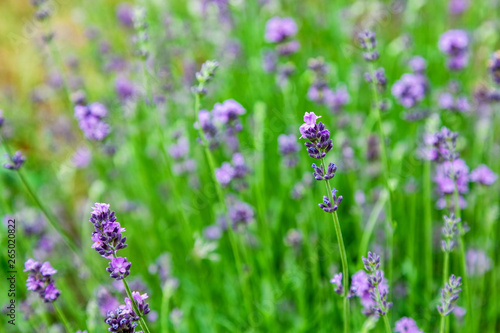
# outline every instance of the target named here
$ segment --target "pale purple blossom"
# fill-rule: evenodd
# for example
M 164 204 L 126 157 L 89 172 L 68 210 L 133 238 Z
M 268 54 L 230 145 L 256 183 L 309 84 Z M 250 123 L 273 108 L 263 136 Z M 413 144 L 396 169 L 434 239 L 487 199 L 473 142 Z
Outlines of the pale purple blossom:
M 471 182 L 477 183 L 488 186 L 494 184 L 498 178 L 498 175 L 485 165 L 480 165 L 470 173 L 470 178 Z

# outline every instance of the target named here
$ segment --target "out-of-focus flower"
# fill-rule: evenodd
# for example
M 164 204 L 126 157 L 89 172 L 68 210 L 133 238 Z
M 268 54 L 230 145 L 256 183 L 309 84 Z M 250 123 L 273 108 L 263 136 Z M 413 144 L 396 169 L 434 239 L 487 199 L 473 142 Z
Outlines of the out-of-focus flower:
M 11 170 L 19 170 L 25 161 L 25 157 L 24 156 L 20 151 L 16 151 L 12 157 L 10 157 L 7 153 L 6 156 L 8 159 L 9 157 L 11 162 L 8 162 L 3 164 L 4 168 Z
M 482 276 L 491 269 L 492 263 L 491 259 L 489 258 L 483 250 L 469 249 L 466 254 L 466 262 L 467 270 L 468 274 L 478 276 Z
M 284 18 L 277 17 L 273 17 L 267 21 L 265 31 L 265 38 L 268 42 L 273 43 L 280 43 L 291 37 L 295 36 L 298 30 L 295 22 L 292 18 L 288 17 Z
M 448 56 L 448 61 L 447 65 L 450 70 L 461 70 L 467 65 L 468 61 L 468 56 L 467 52 L 469 41 L 468 37 L 466 32 L 462 30 L 449 30 L 442 34 L 439 41 L 438 46 L 440 50 Z
M 498 179 L 498 175 L 495 173 L 485 165 L 480 165 L 480 166 L 473 170 L 470 174 L 470 180 L 473 182 L 488 186 L 493 184 Z
M 49 262 L 45 262 L 42 264 L 32 259 L 28 259 L 25 263 L 25 267 L 24 272 L 28 272 L 28 277 L 26 285 L 28 290 L 35 291 L 42 298 L 44 302 L 49 303 L 54 302 L 58 298 L 60 294 L 59 290 L 55 288 L 54 281 L 51 276 L 58 272 L 51 266 Z
M 335 284 L 336 286 L 335 290 L 334 290 L 337 294 L 342 295 L 344 291 L 344 289 L 342 283 L 342 272 L 339 273 L 334 275 L 334 276 L 330 281 L 330 283 Z
M 437 306 L 437 309 L 441 316 L 446 316 L 450 314 L 454 310 L 457 299 L 458 301 L 459 294 L 461 291 L 460 287 L 462 283 L 461 282 L 461 277 L 456 277 L 452 274 L 449 279 L 449 280 L 445 285 L 443 289 L 441 289 L 441 300 L 440 305 Z
M 426 90 L 425 82 L 420 75 L 412 74 L 407 73 L 403 75 L 399 81 L 396 81 L 392 87 L 392 93 L 394 97 L 398 100 L 400 104 L 406 108 L 410 108 L 416 105 L 424 98 Z
M 398 333 L 423 333 L 423 331 L 419 329 L 414 319 L 408 317 L 404 317 L 395 323 L 395 327 L 394 331 Z
M 94 140 L 100 141 L 107 137 L 110 131 L 110 126 L 102 119 L 107 116 L 108 112 L 106 108 L 103 104 L 99 103 L 93 103 L 87 106 L 79 105 L 75 105 L 75 116 L 78 121 L 79 126 L 87 139 Z
M 459 15 L 466 11 L 469 7 L 470 3 L 469 4 L 469 0 L 449 0 L 448 7 L 450 14 L 455 15 Z
M 92 156 L 90 149 L 85 146 L 81 146 L 76 150 L 71 159 L 74 166 L 79 169 L 84 168 L 88 166 L 91 160 Z

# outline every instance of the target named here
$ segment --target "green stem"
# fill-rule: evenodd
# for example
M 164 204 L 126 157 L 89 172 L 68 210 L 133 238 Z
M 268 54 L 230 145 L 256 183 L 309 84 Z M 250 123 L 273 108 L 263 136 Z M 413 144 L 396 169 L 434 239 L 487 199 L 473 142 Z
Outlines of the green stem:
M 349 300 L 347 296 L 349 288 L 348 284 L 349 280 L 349 275 L 347 257 L 345 248 L 340 224 L 337 213 L 338 212 L 334 211 L 332 217 L 338 242 L 338 243 L 342 265 L 343 281 L 344 292 L 343 299 L 343 307 L 344 333 L 350 332 L 349 331 L 350 322 L 349 317 Z M 328 197 L 333 205 L 333 197 L 332 190 L 330 185 L 329 180 L 325 179 L 325 183 Z M 323 157 L 321 160 L 322 163 L 323 173 L 326 174 L 325 169 L 325 161 Z
M 474 318 L 472 314 L 472 306 L 469 288 L 470 290 L 469 280 L 467 275 L 466 258 L 465 249 L 464 234 L 465 234 L 462 223 L 458 223 L 458 227 L 460 236 L 460 247 L 461 265 L 463 277 L 463 285 L 465 296 L 465 301 L 467 309 L 465 316 L 468 316 L 469 319 Z M 461 211 L 459 203 L 459 194 L 456 180 L 454 180 L 454 198 L 455 218 L 461 219 Z M 466 320 L 466 327 L 469 327 L 471 320 Z M 453 166 L 453 162 L 451 162 L 452 168 L 452 174 L 455 175 L 455 171 Z
M 382 315 L 386 332 L 387 333 L 392 333 L 391 327 L 389 321 L 387 314 L 387 310 L 383 307 L 381 298 L 379 286 L 377 285 L 375 288 L 377 289 L 377 293 L 376 296 L 378 305 L 380 309 L 386 312 L 384 315 Z
M 374 230 L 378 217 L 384 206 L 388 198 L 388 194 L 387 191 L 383 191 L 379 197 L 369 217 L 365 228 L 364 229 L 359 249 L 358 257 L 366 255 L 369 241 Z
M 375 77 L 375 71 L 373 63 L 370 63 L 369 68 L 372 79 L 371 82 L 371 88 L 375 106 L 371 111 L 376 113 L 376 121 L 377 121 L 380 139 L 381 154 L 384 184 L 389 196 L 387 201 L 386 222 L 386 239 L 389 250 L 389 263 L 387 271 L 389 284 L 392 285 L 393 257 L 393 232 L 394 234 L 392 215 L 392 193 L 389 182 L 389 163 L 385 144 L 386 140 L 383 131 L 382 117 L 381 115 L 379 94 L 377 89 L 377 85 Z
M 424 216 L 424 249 L 425 271 L 426 278 L 425 279 L 425 290 L 426 299 L 430 301 L 432 298 L 432 283 L 433 279 L 432 260 L 432 212 L 431 189 L 431 162 L 427 160 L 424 163 L 423 188 Z
M 250 321 L 253 327 L 254 325 L 254 320 L 252 312 L 252 292 L 245 281 L 242 269 L 242 264 L 239 251 L 236 243 L 236 239 L 232 224 L 231 224 L 228 218 L 228 231 L 231 248 L 235 259 L 235 263 L 237 267 L 237 272 L 242 290 L 244 300 L 250 314 Z M 227 216 L 228 211 L 222 188 L 216 178 L 215 173 L 215 163 L 208 142 L 200 124 L 197 130 L 202 141 L 202 145 L 207 159 L 211 176 L 219 201 L 222 206 L 225 215 Z M 201 107 L 200 104 L 200 95 L 196 93 L 195 96 L 195 120 L 199 119 L 198 115 Z
M 66 317 L 57 304 L 57 302 L 54 302 L 52 303 L 56 313 L 60 320 L 62 321 L 63 325 L 68 333 L 70 333 L 74 332 Z

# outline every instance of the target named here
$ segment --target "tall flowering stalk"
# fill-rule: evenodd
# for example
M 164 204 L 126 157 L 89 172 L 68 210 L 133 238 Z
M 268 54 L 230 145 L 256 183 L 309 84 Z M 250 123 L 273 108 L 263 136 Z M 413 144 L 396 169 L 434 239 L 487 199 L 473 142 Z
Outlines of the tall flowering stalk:
M 446 320 L 447 316 L 455 309 L 455 304 L 458 299 L 459 295 L 461 291 L 460 287 L 462 284 L 462 277 L 456 277 L 452 274 L 449 278 L 448 282 L 445 281 L 444 287 L 441 291 L 441 297 L 440 304 L 436 307 L 441 316 L 440 333 L 447 331 L 446 326 L 447 321 Z
M 380 266 L 380 256 L 372 252 L 368 252 L 368 257 L 362 257 L 363 264 L 365 269 L 368 274 L 369 293 L 372 300 L 376 302 L 376 305 L 372 308 L 379 315 L 383 317 L 384 322 L 387 333 L 391 333 L 391 328 L 388 317 L 387 318 L 387 313 L 393 304 L 387 301 L 388 295 L 388 289 L 378 287 L 384 282 L 384 272 L 381 270 L 379 270 Z
M 367 30 L 358 35 L 359 40 L 361 47 L 365 50 L 363 56 L 369 67 L 369 72 L 365 74 L 366 81 L 370 83 L 371 91 L 372 89 L 373 105 L 372 112 L 369 117 L 376 117 L 381 144 L 380 144 L 384 185 L 388 195 L 386 215 L 387 240 L 389 248 L 389 259 L 388 272 L 389 280 L 392 280 L 393 242 L 393 233 L 392 204 L 392 190 L 389 181 L 389 162 L 385 144 L 386 140 L 383 130 L 382 118 L 381 111 L 386 108 L 386 104 L 380 99 L 380 92 L 386 89 L 387 79 L 383 68 L 375 69 L 374 62 L 379 59 L 379 54 L 376 48 L 377 43 L 375 33 Z
M 131 263 L 127 261 L 127 257 L 119 257 L 117 254 L 118 250 L 128 247 L 125 243 L 126 239 L 122 234 L 125 230 L 116 219 L 115 212 L 110 210 L 110 205 L 103 203 L 97 203 L 92 208 L 92 212 L 89 221 L 94 225 L 94 231 L 92 234 L 92 239 L 95 243 L 91 246 L 103 257 L 110 260 L 109 267 L 105 269 L 110 273 L 110 277 L 122 281 L 128 296 L 125 300 L 126 305 L 121 305 L 114 311 L 109 312 L 105 321 L 110 326 L 109 332 L 134 332 L 138 322 L 144 333 L 150 332 L 144 318 L 150 311 L 149 306 L 144 300 L 148 298 L 147 294 L 141 294 L 137 291 L 132 292 L 125 278 L 130 274 Z
M 206 118 L 210 116 L 201 109 L 201 98 L 207 93 L 206 86 L 213 78 L 219 65 L 217 61 L 209 60 L 202 64 L 201 69 L 196 75 L 197 85 L 192 87 L 192 91 L 195 96 L 195 104 L 194 108 L 195 114 L 195 119 L 199 121 L 197 128 L 202 145 L 204 149 L 205 155 L 208 161 L 209 169 L 217 195 L 227 221 L 234 221 L 231 217 L 231 211 L 235 211 L 235 208 L 228 210 L 225 199 L 221 183 L 217 178 L 220 171 L 216 173 L 216 169 L 214 159 L 210 147 L 210 143 L 207 138 L 205 130 L 207 130 L 206 125 L 209 123 Z M 244 275 L 242 269 L 242 264 L 234 233 L 235 223 L 228 223 L 228 229 L 229 239 L 237 268 L 237 272 L 246 306 L 250 314 L 250 321 L 253 325 L 254 318 L 253 318 L 251 301 L 252 297 L 251 291 L 244 279 Z M 227 118 L 228 113 L 225 113 L 227 120 L 234 118 L 239 112 L 235 112 L 234 117 Z
M 459 154 L 456 149 L 456 141 L 458 137 L 458 133 L 452 132 L 444 126 L 440 131 L 435 134 L 433 143 L 435 148 L 433 152 L 434 161 L 441 162 L 446 177 L 441 182 L 452 182 L 453 189 L 454 213 L 454 217 L 460 220 L 461 216 L 461 197 L 459 193 L 459 185 L 464 188 L 463 184 L 468 182 L 468 169 L 463 160 L 459 159 Z M 464 236 L 465 232 L 461 223 L 457 223 L 460 239 L 460 251 L 462 271 L 464 278 L 464 290 L 468 313 L 472 312 L 472 307 L 467 276 L 465 248 Z
M 335 229 L 338 242 L 342 265 L 342 275 L 337 278 L 344 279 L 343 286 L 344 309 L 343 313 L 344 325 L 344 332 L 349 332 L 349 301 L 347 296 L 349 275 L 347 257 L 342 235 L 339 219 L 337 213 L 338 206 L 342 200 L 342 196 L 336 196 L 337 190 L 330 187 L 329 179 L 333 178 L 337 169 L 334 163 L 329 163 L 326 168 L 325 155 L 332 149 L 333 145 L 329 132 L 323 123 L 316 121 L 322 116 L 316 116 L 314 112 L 306 112 L 304 116 L 304 123 L 300 127 L 301 138 L 304 138 L 310 141 L 305 143 L 309 156 L 321 161 L 319 168 L 315 163 L 311 164 L 314 170 L 313 175 L 316 180 L 325 182 L 327 196 L 323 196 L 323 203 L 319 203 L 319 207 L 323 209 L 326 213 L 331 213 Z

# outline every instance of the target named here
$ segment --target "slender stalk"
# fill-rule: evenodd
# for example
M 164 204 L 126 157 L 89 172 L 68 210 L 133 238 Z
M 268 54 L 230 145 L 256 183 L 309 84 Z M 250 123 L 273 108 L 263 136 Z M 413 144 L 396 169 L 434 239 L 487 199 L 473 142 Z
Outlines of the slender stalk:
M 340 254 L 342 265 L 342 274 L 344 291 L 343 300 L 343 307 L 344 333 L 348 333 L 350 329 L 349 312 L 349 300 L 347 295 L 349 288 L 348 283 L 349 279 L 349 275 L 347 257 L 345 248 L 340 224 L 337 213 L 335 210 L 332 215 L 333 223 L 335 228 Z M 333 205 L 333 199 L 332 190 L 329 181 L 326 178 L 325 183 L 328 197 Z M 323 157 L 321 160 L 322 163 L 323 173 L 326 174 L 325 167 L 325 161 Z
M 386 222 L 386 240 L 389 251 L 388 280 L 390 285 L 392 283 L 393 261 L 393 235 L 392 204 L 392 193 L 389 181 L 389 163 L 385 144 L 386 140 L 383 131 L 383 127 L 380 106 L 380 100 L 375 77 L 375 71 L 373 63 L 369 63 L 370 74 L 372 78 L 371 83 L 371 87 L 374 103 L 375 104 L 372 110 L 375 114 L 376 119 L 378 126 L 380 141 L 382 165 L 384 184 L 389 196 L 387 201 Z
M 466 258 L 465 249 L 464 234 L 465 234 L 462 223 L 458 223 L 458 227 L 460 236 L 460 247 L 461 265 L 463 277 L 463 287 L 465 295 L 465 301 L 467 308 L 465 316 L 467 316 L 470 318 L 474 318 L 472 314 L 472 304 L 471 302 L 469 280 L 467 275 Z M 454 180 L 454 203 L 455 217 L 461 219 L 461 211 L 459 203 L 459 194 L 456 180 Z M 469 327 L 471 320 L 466 320 L 466 327 Z M 455 175 L 455 171 L 452 163 L 452 174 Z
M 228 229 L 229 239 L 237 268 L 237 272 L 246 305 L 250 314 L 250 321 L 253 327 L 254 325 L 254 320 L 252 312 L 252 290 L 247 286 L 242 269 L 242 264 L 239 251 L 236 243 L 236 239 L 232 224 L 228 220 Z M 213 156 L 210 150 L 209 145 L 204 132 L 200 125 L 198 128 L 198 132 L 201 139 L 207 161 L 208 161 L 209 169 L 212 179 L 219 201 L 223 208 L 224 214 L 227 215 L 228 211 L 222 188 L 216 178 L 215 173 L 215 165 Z M 200 104 L 200 95 L 195 92 L 195 119 L 199 119 L 198 115 L 201 107 Z
M 423 188 L 424 204 L 424 250 L 425 272 L 426 277 L 425 280 L 425 291 L 426 299 L 428 300 L 432 299 L 432 283 L 433 279 L 432 260 L 432 213 L 431 190 L 431 162 L 427 160 L 424 163 Z
M 57 315 L 62 322 L 67 332 L 72 332 L 74 331 L 68 321 L 66 317 L 59 307 L 57 303 L 58 302 L 52 302 L 53 306 Z

